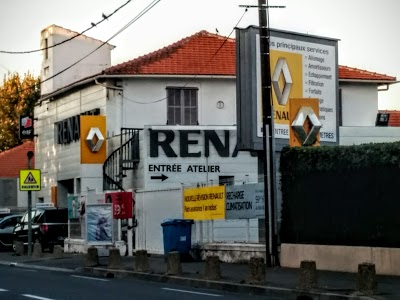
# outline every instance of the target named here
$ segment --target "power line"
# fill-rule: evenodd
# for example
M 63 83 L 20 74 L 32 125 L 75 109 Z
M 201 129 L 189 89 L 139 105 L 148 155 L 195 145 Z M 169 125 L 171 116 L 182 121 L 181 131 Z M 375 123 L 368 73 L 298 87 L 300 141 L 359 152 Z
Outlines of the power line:
M 80 62 L 95 52 L 115 37 L 121 33 L 129 27 L 143 16 L 159 2 L 162 0 L 153 0 L 153 2 L 151 3 L 145 8 L 134 18 L 130 21 L 124 26 L 116 33 L 107 40 L 86 55 L 71 65 L 55 74 L 46 79 L 40 82 L 42 83 L 46 82 L 63 73 L 79 63 Z
M 23 51 L 12 51 L 0 50 L 0 53 L 7 54 L 26 54 L 33 53 L 53 48 L 60 45 L 72 40 L 82 35 L 96 26 L 100 24 L 112 16 L 128 4 L 132 0 L 129 0 L 116 9 L 109 15 L 108 16 L 103 13 L 102 17 L 104 18 L 96 23 L 91 23 L 92 26 L 79 33 L 78 33 L 70 38 L 50 46 L 39 49 Z
M 106 44 L 112 39 L 121 33 L 138 20 L 143 16 L 159 2 L 162 0 L 153 0 L 153 2 L 152 2 L 147 6 L 137 15 L 116 33 L 107 40 L 104 42 L 102 42 L 102 44 L 86 55 L 71 65 L 55 74 L 46 79 L 41 81 L 40 84 L 46 82 L 63 73 L 79 63 L 80 62 L 92 54 Z M 36 88 L 36 84 L 31 86 L 30 86 L 20 91 L 21 92 L 23 92 L 29 89 Z
M 246 13 L 247 13 L 248 9 L 246 8 L 244 12 L 236 24 L 233 28 L 229 35 L 225 38 L 223 42 L 210 59 L 204 64 L 203 69 L 212 61 L 222 48 L 226 42 L 227 42 L 234 31 L 240 23 Z M 130 99 L 124 96 L 123 97 L 123 98 L 131 102 L 139 104 L 152 104 L 163 101 L 168 99 L 168 96 L 160 99 L 149 102 L 141 102 Z M 195 79 L 200 75 L 198 72 L 198 74 L 194 75 L 192 79 L 182 86 L 179 88 L 184 88 Z M 173 93 L 172 96 L 175 95 L 176 92 Z

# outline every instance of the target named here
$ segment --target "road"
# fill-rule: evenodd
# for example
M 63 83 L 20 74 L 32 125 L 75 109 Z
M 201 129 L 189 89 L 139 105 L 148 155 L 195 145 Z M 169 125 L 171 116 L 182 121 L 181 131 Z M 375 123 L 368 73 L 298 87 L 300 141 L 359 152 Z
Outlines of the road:
M 130 278 L 126 278 L 110 279 L 66 273 L 27 269 L 23 268 L 8 266 L 0 266 L 0 299 L 18 299 L 57 300 L 65 300 L 94 299 L 98 300 L 137 299 L 142 299 L 173 300 L 180 299 L 201 300 L 210 299 L 233 300 L 241 299 L 260 300 L 276 300 L 279 298 L 270 298 L 241 294 L 235 294 L 209 290 L 190 288 L 180 286 L 135 280 Z

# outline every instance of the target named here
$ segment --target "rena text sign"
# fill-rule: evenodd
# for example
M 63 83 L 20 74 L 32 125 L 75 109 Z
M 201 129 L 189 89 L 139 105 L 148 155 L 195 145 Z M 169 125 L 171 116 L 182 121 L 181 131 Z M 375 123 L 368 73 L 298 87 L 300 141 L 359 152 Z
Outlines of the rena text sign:
M 249 219 L 264 218 L 265 214 L 264 201 L 264 183 L 256 183 L 254 184 L 248 184 L 229 186 L 226 187 L 226 219 Z
M 257 175 L 257 158 L 248 152 L 239 152 L 236 145 L 236 128 L 232 126 L 205 126 L 182 128 L 184 126 L 153 126 L 145 128 L 144 133 L 144 140 L 147 144 L 143 148 L 145 160 L 146 187 L 163 185 L 164 186 L 183 183 L 187 186 L 198 186 L 202 184 L 218 183 L 221 176 L 231 176 L 238 180 L 244 181 L 248 176 Z

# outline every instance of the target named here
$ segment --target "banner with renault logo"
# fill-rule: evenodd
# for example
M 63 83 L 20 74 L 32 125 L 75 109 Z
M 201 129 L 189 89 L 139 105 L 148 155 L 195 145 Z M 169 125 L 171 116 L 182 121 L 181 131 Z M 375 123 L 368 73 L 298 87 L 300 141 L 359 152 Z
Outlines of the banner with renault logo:
M 322 125 L 319 120 L 319 99 L 315 98 L 295 98 L 290 100 L 290 131 L 289 146 L 320 146 L 320 135 L 319 133 Z
M 80 116 L 80 136 L 81 160 L 81 164 L 103 164 L 106 158 L 106 116 Z

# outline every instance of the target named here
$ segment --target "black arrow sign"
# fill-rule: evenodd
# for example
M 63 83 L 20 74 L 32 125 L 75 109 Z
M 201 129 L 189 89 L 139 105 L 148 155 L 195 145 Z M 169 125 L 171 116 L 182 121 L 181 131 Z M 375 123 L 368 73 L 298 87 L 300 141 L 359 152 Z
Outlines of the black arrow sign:
M 163 181 L 167 179 L 168 177 L 163 174 L 160 175 L 162 176 L 151 176 L 151 179 L 161 179 Z

